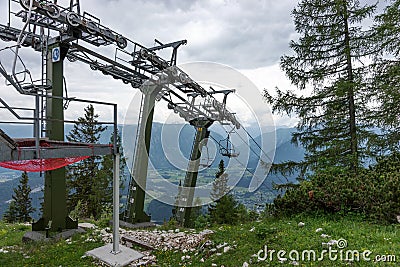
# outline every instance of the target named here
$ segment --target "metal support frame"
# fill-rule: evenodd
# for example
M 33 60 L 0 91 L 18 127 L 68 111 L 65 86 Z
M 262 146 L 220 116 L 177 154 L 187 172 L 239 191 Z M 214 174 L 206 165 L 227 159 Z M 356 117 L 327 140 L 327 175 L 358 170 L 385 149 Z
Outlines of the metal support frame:
M 203 146 L 207 144 L 203 141 L 209 137 L 210 132 L 208 129 L 213 123 L 213 121 L 205 118 L 190 120 L 190 124 L 195 127 L 196 131 L 195 137 L 192 148 L 190 159 L 183 186 L 179 196 L 176 214 L 177 219 L 179 223 L 183 226 L 188 227 L 192 227 L 191 212 L 194 196 L 200 162 L 201 155 Z
M 66 174 L 65 167 L 54 170 L 45 172 L 44 192 L 43 213 L 42 218 L 32 224 L 32 231 L 42 231 L 47 229 L 51 231 L 60 231 L 66 229 L 76 229 L 78 226 L 78 222 L 71 219 L 68 215 L 67 207 L 66 180 Z M 64 90 L 63 85 L 63 62 L 68 50 L 68 48 L 55 43 L 49 50 L 47 57 L 47 80 L 51 81 L 52 87 L 48 94 L 60 98 L 48 98 L 46 108 L 46 118 L 51 120 L 47 121 L 46 136 L 51 140 L 64 141 L 64 123 L 63 94 Z M 57 63 L 52 61 L 51 49 L 58 46 L 61 52 L 60 59 Z M 48 229 L 49 222 L 51 222 L 51 228 Z
M 117 153 L 113 155 L 113 249 L 112 253 L 116 254 L 120 252 L 119 245 L 119 181 L 120 171 L 119 173 L 120 165 L 120 155 L 121 154 Z
M 193 80 L 182 70 L 176 67 L 177 49 L 182 45 L 186 45 L 186 40 L 179 41 L 166 44 L 156 41 L 158 45 L 153 47 L 147 48 L 100 24 L 101 20 L 85 12 L 81 15 L 79 1 L 71 2 L 69 7 L 63 7 L 49 1 L 19 1 L 25 10 L 14 12 L 8 11 L 24 21 L 30 9 L 33 14 L 29 19 L 29 24 L 34 25 L 33 32 L 26 32 L 11 27 L 10 23 L 6 26 L 0 25 L 0 38 L 7 41 L 18 41 L 23 34 L 22 45 L 31 46 L 37 51 L 50 48 L 53 42 L 70 46 L 63 55 L 67 54 L 67 58 L 71 61 L 79 60 L 89 65 L 92 70 L 99 70 L 105 75 L 110 75 L 115 79 L 119 79 L 126 84 L 131 84 L 133 88 L 140 88 L 147 79 L 153 80 L 155 87 L 159 86 L 161 90 L 151 90 L 147 92 L 143 92 L 146 96 L 143 114 L 144 121 L 140 124 L 140 134 L 134 162 L 134 180 L 129 189 L 128 206 L 122 217 L 132 222 L 149 221 L 149 216 L 143 211 L 148 161 L 153 114 L 154 102 L 160 100 L 166 101 L 170 109 L 189 122 L 206 120 L 211 121 L 218 121 L 222 124 L 230 123 L 239 129 L 240 125 L 233 114 L 226 109 L 226 93 L 222 104 L 213 97 L 214 92 L 208 91 Z M 47 66 L 47 78 L 52 84 L 52 98 L 47 98 L 46 109 L 46 120 L 48 124 L 46 136 L 53 140 L 60 140 L 63 133 L 63 127 L 57 127 L 57 121 L 63 121 L 62 104 L 62 60 L 54 65 L 49 60 Z M 77 44 L 78 39 L 96 46 L 116 45 L 115 59 L 111 59 L 90 49 Z M 171 59 L 166 60 L 157 55 L 157 51 L 168 47 L 173 49 Z M 42 27 L 48 30 L 47 34 L 35 34 L 36 27 Z M 46 188 L 51 186 L 51 179 L 46 177 Z M 169 82 L 164 83 L 165 76 L 169 77 Z M 45 196 L 45 202 L 52 200 Z M 0 73 L 7 78 L 8 73 Z M 192 176 L 191 181 L 196 180 L 197 172 L 196 177 Z M 61 99 L 53 98 L 58 94 Z M 32 4 L 33 8 L 28 8 L 28 4 Z M 55 33 L 55 37 L 50 37 L 51 33 Z M 50 88 L 38 88 L 43 91 Z M 129 200 L 136 202 L 131 204 Z
M 133 180 L 132 180 L 128 189 L 128 195 L 126 208 L 121 218 L 126 222 L 131 223 L 150 222 L 150 217 L 144 211 L 144 205 L 147 174 L 149 157 L 151 134 L 156 97 L 160 89 L 158 85 L 150 85 L 144 87 L 142 90 L 144 97 L 142 109 L 142 116 L 140 124 L 138 127 L 140 127 L 136 147 L 136 152 L 134 156 L 134 166 L 132 175 Z

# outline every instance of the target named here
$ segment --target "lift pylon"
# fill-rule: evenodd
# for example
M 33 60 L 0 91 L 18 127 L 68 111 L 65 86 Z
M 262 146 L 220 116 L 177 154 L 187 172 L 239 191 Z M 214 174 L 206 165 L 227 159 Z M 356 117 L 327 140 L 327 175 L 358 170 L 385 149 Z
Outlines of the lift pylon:
M 140 124 L 138 125 L 139 129 L 136 147 L 136 152 L 134 156 L 134 163 L 132 173 L 132 178 L 128 190 L 128 197 L 125 211 L 121 215 L 122 220 L 128 223 L 133 223 L 150 222 L 150 217 L 144 212 L 144 206 L 146 183 L 148 167 L 149 156 L 151 136 L 152 125 L 156 98 L 160 90 L 159 85 L 151 85 L 143 86 L 141 89 L 144 96 L 141 114 L 142 118 Z
M 47 229 L 51 231 L 59 231 L 65 229 L 74 229 L 78 227 L 78 222 L 73 220 L 68 216 L 66 196 L 66 174 L 65 167 L 54 170 L 45 172 L 44 192 L 43 215 L 37 222 L 33 223 L 32 228 L 33 231 L 43 231 Z M 53 97 L 46 99 L 46 116 L 47 120 L 46 131 L 46 136 L 51 140 L 64 141 L 64 123 L 63 94 L 64 90 L 63 81 L 63 64 L 68 51 L 68 47 L 59 43 L 54 43 L 49 49 L 47 56 L 47 79 L 52 85 L 51 89 L 47 91 L 48 95 Z M 52 51 L 59 51 L 56 56 Z
M 148 80 L 154 81 L 154 85 L 160 86 L 159 90 L 154 90 L 154 93 L 148 93 L 147 114 L 142 114 L 146 121 L 141 123 L 140 136 L 138 144 L 141 144 L 134 159 L 134 180 L 130 189 L 129 198 L 133 203 L 129 202 L 130 207 L 123 215 L 132 221 L 140 221 L 149 219 L 143 210 L 148 162 L 148 152 L 150 148 L 150 140 L 154 101 L 162 100 L 168 103 L 168 107 L 188 122 L 192 123 L 197 120 L 217 121 L 223 124 L 233 124 L 237 129 L 241 127 L 234 114 L 226 110 L 226 95 L 230 92 L 226 91 L 223 104 L 213 96 L 216 92 L 206 90 L 181 69 L 176 67 L 177 49 L 182 45 L 186 45 L 186 40 L 163 44 L 158 41 L 156 47 L 146 47 L 129 39 L 101 24 L 98 18 L 85 12 L 80 12 L 79 1 L 70 1 L 70 7 L 63 7 L 56 2 L 31 0 L 27 1 L 12 0 L 8 3 L 22 5 L 23 10 L 11 13 L 25 22 L 28 16 L 29 24 L 33 30 L 26 33 L 22 30 L 25 37 L 21 41 L 24 46 L 32 46 L 37 52 L 56 43 L 67 46 L 67 59 L 72 62 L 78 60 L 89 65 L 91 69 L 120 80 L 125 84 L 129 84 L 134 88 L 141 88 L 144 82 Z M 21 30 L 14 28 L 8 22 L 8 26 L 0 25 L 0 38 L 7 41 L 17 41 L 21 35 Z M 116 52 L 111 58 L 97 51 L 96 47 L 109 45 L 116 45 Z M 51 110 L 55 105 L 60 105 L 56 110 L 63 107 L 63 102 L 51 101 L 46 103 L 47 117 L 62 113 Z M 173 48 L 171 60 L 166 60 L 157 55 L 157 51 L 166 48 Z M 46 30 L 48 34 L 38 35 L 34 32 L 36 28 Z M 56 55 L 64 50 L 51 50 L 51 56 Z M 164 78 L 173 76 L 172 80 L 164 83 Z M 46 128 L 46 131 L 54 131 L 54 125 Z M 94 45 L 86 48 L 84 43 Z M 58 84 L 59 80 L 51 80 Z M 192 175 L 191 181 L 196 180 Z M 47 91 L 47 87 L 41 90 Z
M 191 212 L 194 196 L 201 156 L 202 148 L 204 144 L 203 140 L 209 137 L 210 132 L 208 129 L 213 123 L 213 121 L 207 118 L 198 118 L 191 121 L 190 120 L 190 124 L 195 127 L 196 131 L 195 137 L 192 148 L 190 159 L 183 186 L 180 193 L 177 206 L 176 217 L 179 223 L 183 226 L 188 227 L 192 226 L 191 216 Z

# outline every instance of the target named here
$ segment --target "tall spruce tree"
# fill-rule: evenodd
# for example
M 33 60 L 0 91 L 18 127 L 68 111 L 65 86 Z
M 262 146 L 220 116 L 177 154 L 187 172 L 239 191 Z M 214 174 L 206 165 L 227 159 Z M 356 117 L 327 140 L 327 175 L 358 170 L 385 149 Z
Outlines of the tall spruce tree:
M 375 58 L 375 68 L 373 80 L 373 84 L 375 95 L 376 108 L 374 111 L 374 117 L 375 125 L 381 127 L 383 130 L 379 139 L 379 147 L 383 148 L 383 153 L 399 151 L 400 149 L 400 83 L 400 0 L 393 0 L 381 15 L 377 16 L 375 20 L 376 23 L 374 29 L 377 35 L 376 42 L 376 50 L 381 51 Z
M 70 210 L 74 209 L 80 200 L 81 202 L 81 206 L 83 210 L 79 212 L 84 216 L 98 218 L 101 212 L 103 203 L 109 196 L 109 183 L 99 179 L 99 172 L 101 157 L 97 156 L 96 155 L 72 165 L 67 168 L 67 183 L 69 191 L 68 204 Z M 90 105 L 84 109 L 85 113 L 83 117 L 78 118 L 77 124 L 76 122 L 73 128 L 67 136 L 67 140 L 71 142 L 79 142 L 95 144 L 95 143 L 99 143 L 101 133 L 107 129 L 98 123 L 99 114 L 95 114 L 93 106 Z
M 5 212 L 3 216 L 3 221 L 7 222 L 8 223 L 15 223 L 17 220 L 18 213 L 17 210 L 16 205 L 14 200 L 11 200 L 8 208 Z
M 290 46 L 293 50 L 294 55 L 286 55 L 281 58 L 281 67 L 294 85 L 301 90 L 311 91 L 310 94 L 297 95 L 291 91 L 283 92 L 277 88 L 277 95 L 273 96 L 265 90 L 265 97 L 268 103 L 272 104 L 274 112 L 299 116 L 297 130 L 292 137 L 292 142 L 303 145 L 306 150 L 305 159 L 300 163 L 290 162 L 276 166 L 276 170 L 283 171 L 292 171 L 297 168 L 302 176 L 311 171 L 329 166 L 340 166 L 356 173 L 364 157 L 370 155 L 365 145 L 369 138 L 374 135 L 371 129 L 371 123 L 367 116 L 369 109 L 370 94 L 366 85 L 366 79 L 369 67 L 366 63 L 368 58 L 373 51 L 371 45 L 373 38 L 371 32 L 362 28 L 361 23 L 373 15 L 377 5 L 361 6 L 358 0 L 302 0 L 292 12 L 296 30 L 300 36 L 299 41 L 291 41 Z
M 212 185 L 212 190 L 210 194 L 210 198 L 214 201 L 216 201 L 228 193 L 230 189 L 228 185 L 228 174 L 225 173 L 225 169 L 224 162 L 222 159 L 219 164 L 219 168 L 217 172 L 216 173 L 215 179 Z
M 23 172 L 20 179 L 19 184 L 17 188 L 14 188 L 14 194 L 12 197 L 14 201 L 13 202 L 15 203 L 16 217 L 17 221 L 22 222 L 27 222 L 31 221 L 31 219 L 30 214 L 36 210 L 32 206 L 32 200 L 30 196 L 31 190 L 31 189 L 28 183 L 29 179 L 27 173 Z
M 229 194 L 230 189 L 228 185 L 228 176 L 225 172 L 224 160 L 221 160 L 219 164 L 219 168 L 216 175 L 213 185 L 212 191 L 210 197 L 214 202 L 210 204 L 208 209 L 210 221 L 213 223 L 222 224 L 235 224 L 239 218 L 238 213 L 238 204 L 233 195 Z
M 106 155 L 102 157 L 99 172 L 98 178 L 96 182 L 100 188 L 104 189 L 97 192 L 96 201 L 101 202 L 103 207 L 107 207 L 111 208 L 112 204 L 112 197 L 113 167 L 113 160 L 111 155 Z M 123 149 L 121 145 L 121 137 L 118 131 L 117 133 L 117 146 L 119 147 L 120 159 L 120 175 L 119 179 L 120 197 L 121 198 L 123 190 L 124 190 L 126 181 L 127 171 L 126 159 L 124 155 Z M 113 144 L 114 138 L 111 134 L 110 144 Z
M 175 199 L 174 205 L 172 211 L 172 218 L 178 221 L 179 218 L 176 216 L 178 216 L 178 212 L 181 207 L 179 205 L 182 192 L 182 182 L 183 181 L 179 180 L 178 191 L 176 196 Z

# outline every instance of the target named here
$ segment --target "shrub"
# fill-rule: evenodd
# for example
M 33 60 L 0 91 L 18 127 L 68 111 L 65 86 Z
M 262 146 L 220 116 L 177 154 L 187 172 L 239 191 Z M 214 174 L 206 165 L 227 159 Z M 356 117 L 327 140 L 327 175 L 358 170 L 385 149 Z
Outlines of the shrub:
M 366 169 L 361 169 L 357 175 L 351 173 L 338 167 L 328 167 L 310 176 L 308 180 L 303 181 L 299 184 L 290 186 L 283 197 L 277 197 L 274 202 L 277 212 L 281 214 L 293 214 L 301 212 L 322 211 L 330 213 L 339 213 L 343 214 L 354 213 L 360 213 L 380 222 L 396 222 L 396 215 L 400 215 L 400 154 L 396 153 L 378 159 L 376 165 Z

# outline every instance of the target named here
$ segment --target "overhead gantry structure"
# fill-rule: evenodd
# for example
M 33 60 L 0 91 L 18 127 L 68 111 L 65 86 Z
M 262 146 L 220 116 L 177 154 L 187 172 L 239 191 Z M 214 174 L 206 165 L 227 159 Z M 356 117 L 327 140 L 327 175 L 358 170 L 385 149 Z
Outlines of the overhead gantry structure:
M 161 100 L 167 103 L 168 107 L 196 128 L 196 136 L 191 155 L 192 162 L 188 168 L 184 184 L 187 189 L 179 201 L 181 222 L 186 224 L 184 218 L 190 218 L 190 207 L 192 203 L 201 153 L 201 141 L 208 136 L 208 127 L 215 121 L 225 125 L 229 124 L 239 129 L 240 125 L 234 114 L 226 109 L 226 96 L 234 90 L 217 91 L 205 89 L 177 66 L 177 51 L 180 46 L 186 44 L 186 39 L 165 44 L 157 40 L 157 45 L 153 47 L 146 47 L 102 25 L 100 19 L 86 12 L 81 13 L 80 2 L 71 0 L 68 7 L 58 6 L 57 1 L 9 0 L 10 17 L 7 25 L 0 25 L 0 39 L 18 43 L 10 48 L 15 54 L 15 60 L 19 59 L 18 49 L 23 46 L 31 47 L 42 54 L 42 72 L 39 80 L 20 80 L 14 67 L 10 74 L 4 67 L 0 66 L 0 73 L 5 77 L 9 84 L 13 86 L 21 93 L 35 96 L 41 123 L 41 127 L 36 130 L 40 136 L 45 136 L 52 140 L 64 141 L 64 102 L 69 100 L 64 94 L 64 58 L 72 62 L 79 61 L 88 64 L 91 69 L 102 73 L 140 90 L 144 96 L 140 112 L 139 130 L 134 155 L 134 166 L 128 190 L 127 204 L 121 218 L 129 223 L 144 222 L 150 219 L 144 211 L 144 204 L 151 133 L 155 103 Z M 46 195 L 54 195 L 53 186 L 60 182 L 65 183 L 65 170 L 61 169 L 50 173 L 46 172 L 44 205 L 51 206 L 53 201 Z M 45 216 L 42 223 L 36 225 L 35 229 L 42 230 L 48 220 L 60 221 L 64 220 L 65 214 L 60 215 L 54 212 Z M 21 19 L 24 24 L 23 29 L 11 27 L 10 18 L 12 14 Z M 171 58 L 166 60 L 157 55 L 158 50 L 172 49 Z M 112 46 L 116 49 L 114 55 L 110 56 L 99 50 L 100 46 Z M 56 202 L 65 205 L 66 201 L 64 193 Z M 224 99 L 221 103 L 215 98 L 215 94 L 224 94 Z M 59 223 L 58 229 L 69 228 L 65 223 Z M 19 11 L 13 11 L 16 6 Z

